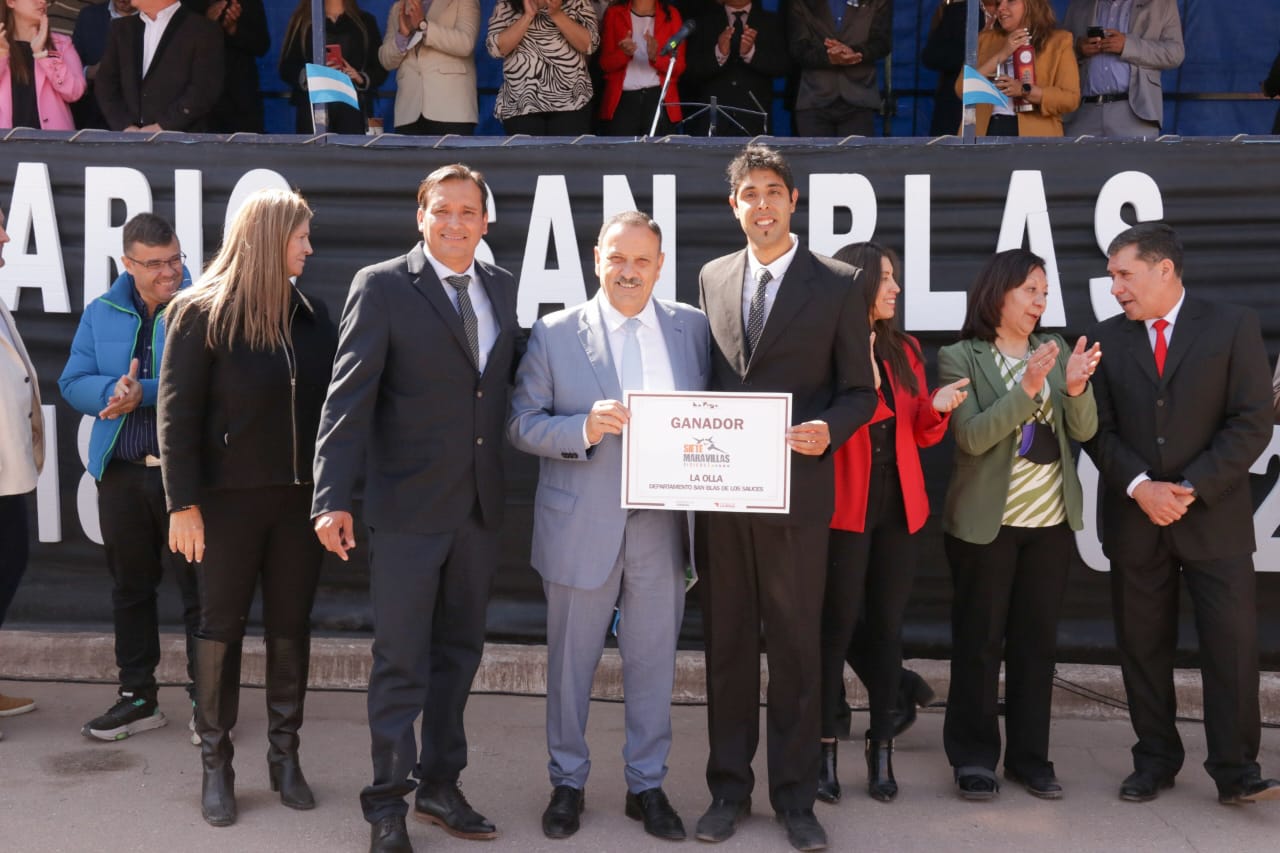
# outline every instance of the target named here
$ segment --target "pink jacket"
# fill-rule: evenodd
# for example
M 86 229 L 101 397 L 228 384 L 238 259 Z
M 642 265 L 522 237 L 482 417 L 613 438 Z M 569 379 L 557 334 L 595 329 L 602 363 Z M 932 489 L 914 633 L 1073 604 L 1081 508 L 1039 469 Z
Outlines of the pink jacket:
M 34 61 L 37 107 L 41 120 L 41 130 L 75 130 L 69 104 L 79 99 L 85 92 L 86 82 L 82 64 L 68 36 L 58 33 L 50 33 L 50 47 L 54 54 Z M 11 128 L 13 121 L 12 86 L 8 61 L 0 62 L 0 128 Z

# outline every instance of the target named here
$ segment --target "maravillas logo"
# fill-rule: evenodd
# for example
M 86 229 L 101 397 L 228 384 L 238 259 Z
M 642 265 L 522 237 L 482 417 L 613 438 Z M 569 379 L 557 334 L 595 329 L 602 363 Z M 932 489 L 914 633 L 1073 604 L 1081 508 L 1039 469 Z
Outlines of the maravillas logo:
M 714 436 L 708 436 L 704 438 L 692 437 L 690 442 L 683 445 L 683 461 L 687 467 L 716 467 L 727 466 L 730 462 L 730 456 L 728 452 L 716 445 Z

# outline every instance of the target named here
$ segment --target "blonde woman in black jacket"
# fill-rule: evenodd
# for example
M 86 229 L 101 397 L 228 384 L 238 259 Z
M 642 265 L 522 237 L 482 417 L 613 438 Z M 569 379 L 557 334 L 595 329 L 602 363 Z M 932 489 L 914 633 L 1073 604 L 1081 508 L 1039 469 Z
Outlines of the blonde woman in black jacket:
M 307 298 L 290 280 L 300 276 L 310 253 L 310 209 L 300 195 L 287 190 L 261 190 L 248 197 L 229 227 L 222 246 L 201 279 L 171 305 L 158 408 L 162 471 L 170 513 L 170 548 L 195 562 L 202 610 L 196 640 L 196 721 L 203 763 L 202 814 L 214 826 L 230 825 L 236 818 L 230 732 L 237 719 L 241 645 L 256 583 L 261 577 L 267 662 L 266 683 L 270 782 L 287 807 L 313 809 L 315 800 L 298 763 L 298 730 L 302 722 L 309 657 L 309 617 L 323 555 L 310 524 L 311 465 L 318 422 L 336 346 L 336 331 L 321 302 Z

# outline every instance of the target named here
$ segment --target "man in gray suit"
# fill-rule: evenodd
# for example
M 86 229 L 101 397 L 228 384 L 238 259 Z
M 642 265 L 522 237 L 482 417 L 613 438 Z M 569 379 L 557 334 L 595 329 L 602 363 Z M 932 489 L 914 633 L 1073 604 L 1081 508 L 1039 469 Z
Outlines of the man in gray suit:
M 341 320 L 339 346 L 317 438 L 312 512 L 319 541 L 343 560 L 354 545 L 353 494 L 358 474 L 364 474 L 364 517 L 370 531 L 370 595 L 374 616 L 373 664 L 367 697 L 374 781 L 360 794 L 365 818 L 372 824 L 370 853 L 410 853 L 404 796 L 416 789 L 414 817 L 465 839 L 495 838 L 495 826 L 469 806 L 457 783 L 468 757 L 462 714 L 482 654 L 489 584 L 499 560 L 499 534 L 505 497 L 501 452 L 509 385 L 521 345 L 514 278 L 506 271 L 474 258 L 487 227 L 487 188 L 480 174 L 456 163 L 433 171 L 419 187 L 417 221 L 424 240 L 404 255 L 362 269 L 355 275 Z M 415 746 L 414 723 L 422 716 L 422 751 Z
M 1182 31 L 1176 0 L 1072 0 L 1065 14 L 1063 27 L 1074 34 L 1076 53 L 1080 60 L 1081 101 L 1079 109 L 1063 117 L 1066 136 L 1139 137 L 1159 135 L 1163 115 L 1161 71 L 1178 67 L 1185 58 Z
M 618 645 L 624 663 L 626 813 L 654 836 L 674 841 L 685 838 L 684 826 L 662 790 L 671 738 L 670 705 L 677 637 L 683 613 L 682 513 L 657 510 L 627 510 L 620 507 L 622 446 L 620 436 L 630 414 L 621 401 L 626 390 L 703 390 L 709 379 L 709 330 L 705 315 L 690 306 L 651 298 L 663 262 L 660 227 L 645 213 L 630 210 L 605 221 L 595 248 L 595 266 L 601 287 L 594 299 L 539 319 L 518 372 L 507 435 L 518 449 L 541 457 L 532 546 L 532 564 L 542 577 L 548 604 L 548 678 L 547 733 L 553 794 L 542 820 L 546 836 L 565 839 L 577 831 L 590 764 L 585 734 L 592 683 L 616 604 L 619 608 Z

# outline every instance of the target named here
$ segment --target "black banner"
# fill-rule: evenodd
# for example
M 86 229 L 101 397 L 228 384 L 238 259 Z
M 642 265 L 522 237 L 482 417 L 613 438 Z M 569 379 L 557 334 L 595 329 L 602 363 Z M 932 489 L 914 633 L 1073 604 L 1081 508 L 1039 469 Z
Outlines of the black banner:
M 744 244 L 728 206 L 724 167 L 737 148 L 710 141 L 645 143 L 599 140 L 573 145 L 524 140 L 470 141 L 450 149 L 384 139 L 369 147 L 274 141 L 177 143 L 26 141 L 0 141 L 0 198 L 13 242 L 6 247 L 0 289 L 36 362 L 56 443 L 33 505 L 40 535 L 27 578 L 10 613 L 10 622 L 101 624 L 110 621 L 109 585 L 97 533 L 96 492 L 82 465 L 88 429 L 55 387 L 84 304 L 107 289 L 121 251 L 120 230 L 127 218 L 148 208 L 172 219 L 194 267 L 216 250 L 227 213 L 251 190 L 272 184 L 299 188 L 316 210 L 311 236 L 316 251 L 300 284 L 339 312 L 352 274 L 361 266 L 404 252 L 415 242 L 415 187 L 432 167 L 460 160 L 484 171 L 492 189 L 492 219 L 482 251 L 519 278 L 521 323 L 595 293 L 591 248 L 603 216 L 634 205 L 652 212 L 663 227 L 667 264 L 657 293 L 696 303 L 697 271 L 704 262 Z M 1062 328 L 1069 340 L 1118 309 L 1109 294 L 1102 247 L 1129 222 L 1162 218 L 1176 226 L 1187 244 L 1186 282 L 1193 291 L 1258 309 L 1272 354 L 1280 348 L 1280 308 L 1274 295 L 1280 220 L 1280 148 L 1273 142 L 1196 141 L 981 144 L 866 141 L 838 146 L 784 141 L 802 198 L 792 228 L 825 254 L 850 241 L 875 238 L 904 256 L 903 326 L 922 340 L 931 362 L 937 346 L 953 341 L 964 314 L 964 291 L 991 252 L 1025 244 L 1049 261 L 1050 302 L 1044 325 Z M 540 641 L 544 630 L 541 582 L 527 563 L 537 462 L 508 448 L 509 494 L 502 563 L 488 619 L 493 639 Z M 1107 568 L 1092 518 L 1077 539 L 1081 555 L 1069 584 L 1061 635 L 1065 659 L 1113 660 Z M 1277 438 L 1254 467 L 1261 642 L 1267 662 L 1280 663 L 1280 498 Z M 945 655 L 948 643 L 950 584 L 936 519 L 930 519 L 908 620 L 909 653 Z M 318 631 L 369 630 L 366 567 L 355 564 L 326 563 L 314 619 Z M 952 448 L 946 443 L 923 454 L 931 501 L 941 507 Z M 684 630 L 687 645 L 699 642 L 699 617 L 693 605 Z M 1096 471 L 1086 459 L 1082 466 L 1090 516 Z M 1183 648 L 1195 648 L 1189 618 L 1184 626 Z M 166 598 L 166 617 L 177 623 L 176 604 Z

